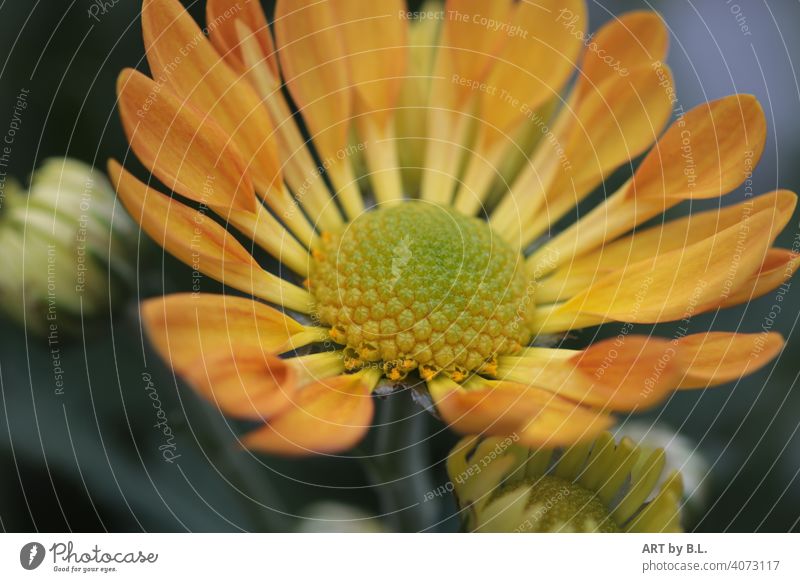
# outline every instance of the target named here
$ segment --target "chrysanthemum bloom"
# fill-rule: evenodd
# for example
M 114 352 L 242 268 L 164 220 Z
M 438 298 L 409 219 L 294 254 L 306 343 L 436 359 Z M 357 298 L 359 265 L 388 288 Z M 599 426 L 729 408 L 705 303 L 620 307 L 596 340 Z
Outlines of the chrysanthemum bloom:
M 682 485 L 680 472 L 675 471 L 665 474 L 665 454 L 663 449 L 646 452 L 626 437 L 617 442 L 609 433 L 604 433 L 593 442 L 575 445 L 563 451 L 542 448 L 532 449 L 515 444 L 513 439 L 468 437 L 461 440 L 451 452 L 446 465 L 461 511 L 466 530 L 486 532 L 681 532 Z
M 146 0 L 141 14 L 151 76 L 125 69 L 117 84 L 124 130 L 137 157 L 175 197 L 166 196 L 111 161 L 109 169 L 124 204 L 149 235 L 187 265 L 245 295 L 181 294 L 146 301 L 141 311 L 152 342 L 174 370 L 226 414 L 265 422 L 262 428 L 243 436 L 246 446 L 274 453 L 336 452 L 353 446 L 371 426 L 376 386 L 421 380 L 442 418 L 460 432 L 518 436 L 525 445 L 559 445 L 594 437 L 613 423 L 613 412 L 652 407 L 677 388 L 701 388 L 733 380 L 766 364 L 783 346 L 778 334 L 694 333 L 692 315 L 745 302 L 783 283 L 798 265 L 791 252 L 771 247 L 795 206 L 795 194 L 779 191 L 646 228 L 636 228 L 682 202 L 716 198 L 746 181 L 765 146 L 764 113 L 753 96 L 735 94 L 683 112 L 664 133 L 670 114 L 679 107 L 664 60 L 668 34 L 655 13 L 633 12 L 607 24 L 589 42 L 583 2 L 447 1 L 414 22 L 400 0 L 373 2 L 279 0 L 271 28 L 256 1 L 208 0 L 208 38 L 176 0 Z M 625 322 L 619 337 L 576 350 L 540 347 L 569 332 L 606 322 Z M 649 152 L 624 184 L 570 226 L 560 229 L 571 211 L 614 172 L 634 171 L 630 160 Z M 632 324 L 682 320 L 681 333 L 666 338 L 632 335 Z M 258 246 L 283 264 L 278 273 L 266 271 L 252 255 Z

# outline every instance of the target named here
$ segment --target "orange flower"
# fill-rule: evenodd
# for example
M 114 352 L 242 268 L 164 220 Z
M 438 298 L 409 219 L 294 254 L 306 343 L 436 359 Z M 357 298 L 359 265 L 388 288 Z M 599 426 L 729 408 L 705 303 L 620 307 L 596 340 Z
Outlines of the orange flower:
M 583 0 L 538 2 L 448 0 L 445 5 L 427 4 L 422 18 L 413 19 L 401 0 L 378 2 L 278 0 L 271 31 L 257 1 L 208 0 L 207 37 L 176 0 L 145 0 L 141 15 L 151 78 L 132 70 L 122 71 L 117 86 L 123 127 L 136 156 L 175 197 L 165 196 L 112 161 L 108 169 L 127 209 L 153 239 L 192 268 L 247 296 L 181 294 L 145 301 L 141 311 L 151 340 L 175 371 L 226 414 L 265 422 L 242 439 L 247 447 L 280 454 L 332 453 L 352 447 L 372 425 L 373 393 L 379 385 L 421 382 L 445 421 L 465 434 L 516 435 L 522 445 L 561 446 L 594 438 L 613 423 L 612 413 L 653 407 L 677 389 L 703 388 L 734 380 L 767 364 L 783 347 L 779 334 L 688 333 L 693 315 L 746 302 L 783 284 L 799 266 L 796 254 L 771 246 L 795 209 L 796 195 L 783 190 L 646 228 L 640 225 L 682 202 L 721 197 L 745 182 L 762 153 L 767 130 L 762 109 L 753 96 L 735 95 L 681 111 L 666 67 L 667 33 L 658 15 L 648 12 L 627 13 L 589 37 Z M 647 153 L 624 185 L 559 233 L 553 229 L 609 175 Z M 607 322 L 623 322 L 619 336 L 576 350 L 552 348 L 554 336 Z M 633 324 L 683 321 L 679 333 L 667 338 L 633 335 Z M 266 271 L 231 231 L 248 238 L 283 264 L 278 274 Z

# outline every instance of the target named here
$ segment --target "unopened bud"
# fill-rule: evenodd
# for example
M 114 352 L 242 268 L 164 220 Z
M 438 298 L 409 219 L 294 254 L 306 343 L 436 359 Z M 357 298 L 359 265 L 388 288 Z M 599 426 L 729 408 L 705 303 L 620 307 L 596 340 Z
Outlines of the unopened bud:
M 617 442 L 608 432 L 590 443 L 578 444 L 564 450 L 529 448 L 514 443 L 504 447 L 501 454 L 491 456 L 502 439 L 469 437 L 458 443 L 449 456 L 448 469 L 463 516 L 466 529 L 470 531 L 495 532 L 680 532 L 682 484 L 680 474 L 673 472 L 660 482 L 665 463 L 664 450 L 645 451 L 627 437 Z
M 121 208 L 116 208 L 113 188 L 103 174 L 84 163 L 67 158 L 50 158 L 33 174 L 27 196 L 22 185 L 12 181 L 6 182 L 0 213 L 0 244 L 4 250 L 0 255 L 0 304 L 6 315 L 25 325 L 28 331 L 42 335 L 55 326 L 67 333 L 80 332 L 80 319 L 105 314 L 134 278 L 133 267 L 130 260 L 136 240 L 136 231 L 133 224 Z

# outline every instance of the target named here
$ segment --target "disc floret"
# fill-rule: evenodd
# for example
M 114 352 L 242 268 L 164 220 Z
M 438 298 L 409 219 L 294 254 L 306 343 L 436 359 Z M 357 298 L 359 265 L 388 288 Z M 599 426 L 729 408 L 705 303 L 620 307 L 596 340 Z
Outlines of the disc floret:
M 345 346 L 345 364 L 350 370 L 377 363 L 390 380 L 402 380 L 410 371 L 417 370 L 424 380 L 443 372 L 458 382 L 475 372 L 492 371 L 497 356 L 516 352 L 530 340 L 529 314 L 532 306 L 532 286 L 528 285 L 521 256 L 482 221 L 439 206 L 421 202 L 409 202 L 365 213 L 338 232 L 325 234 L 314 256 L 309 285 L 317 301 L 318 317 L 322 323 L 331 327 L 331 339 Z

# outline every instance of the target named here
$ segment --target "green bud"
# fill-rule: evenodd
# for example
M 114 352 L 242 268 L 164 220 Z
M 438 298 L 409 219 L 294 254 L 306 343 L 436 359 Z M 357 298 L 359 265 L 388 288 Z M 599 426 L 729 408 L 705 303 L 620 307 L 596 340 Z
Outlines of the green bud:
M 446 465 L 468 531 L 494 532 L 681 532 L 682 486 L 680 472 L 670 472 L 664 480 L 665 458 L 663 449 L 645 450 L 626 437 L 617 442 L 610 433 L 605 433 L 592 442 L 578 444 L 564 450 L 529 448 L 515 444 L 513 439 L 468 437 L 459 442 L 450 454 Z
M 32 176 L 27 196 L 19 182 L 6 182 L 0 213 L 0 244 L 4 250 L 0 257 L 0 303 L 5 314 L 36 334 L 44 335 L 56 328 L 68 334 L 80 334 L 81 318 L 93 318 L 106 313 L 123 294 L 135 275 L 131 260 L 136 244 L 137 230 L 125 212 L 115 205 L 115 193 L 106 177 L 87 164 L 67 158 L 49 158 Z

